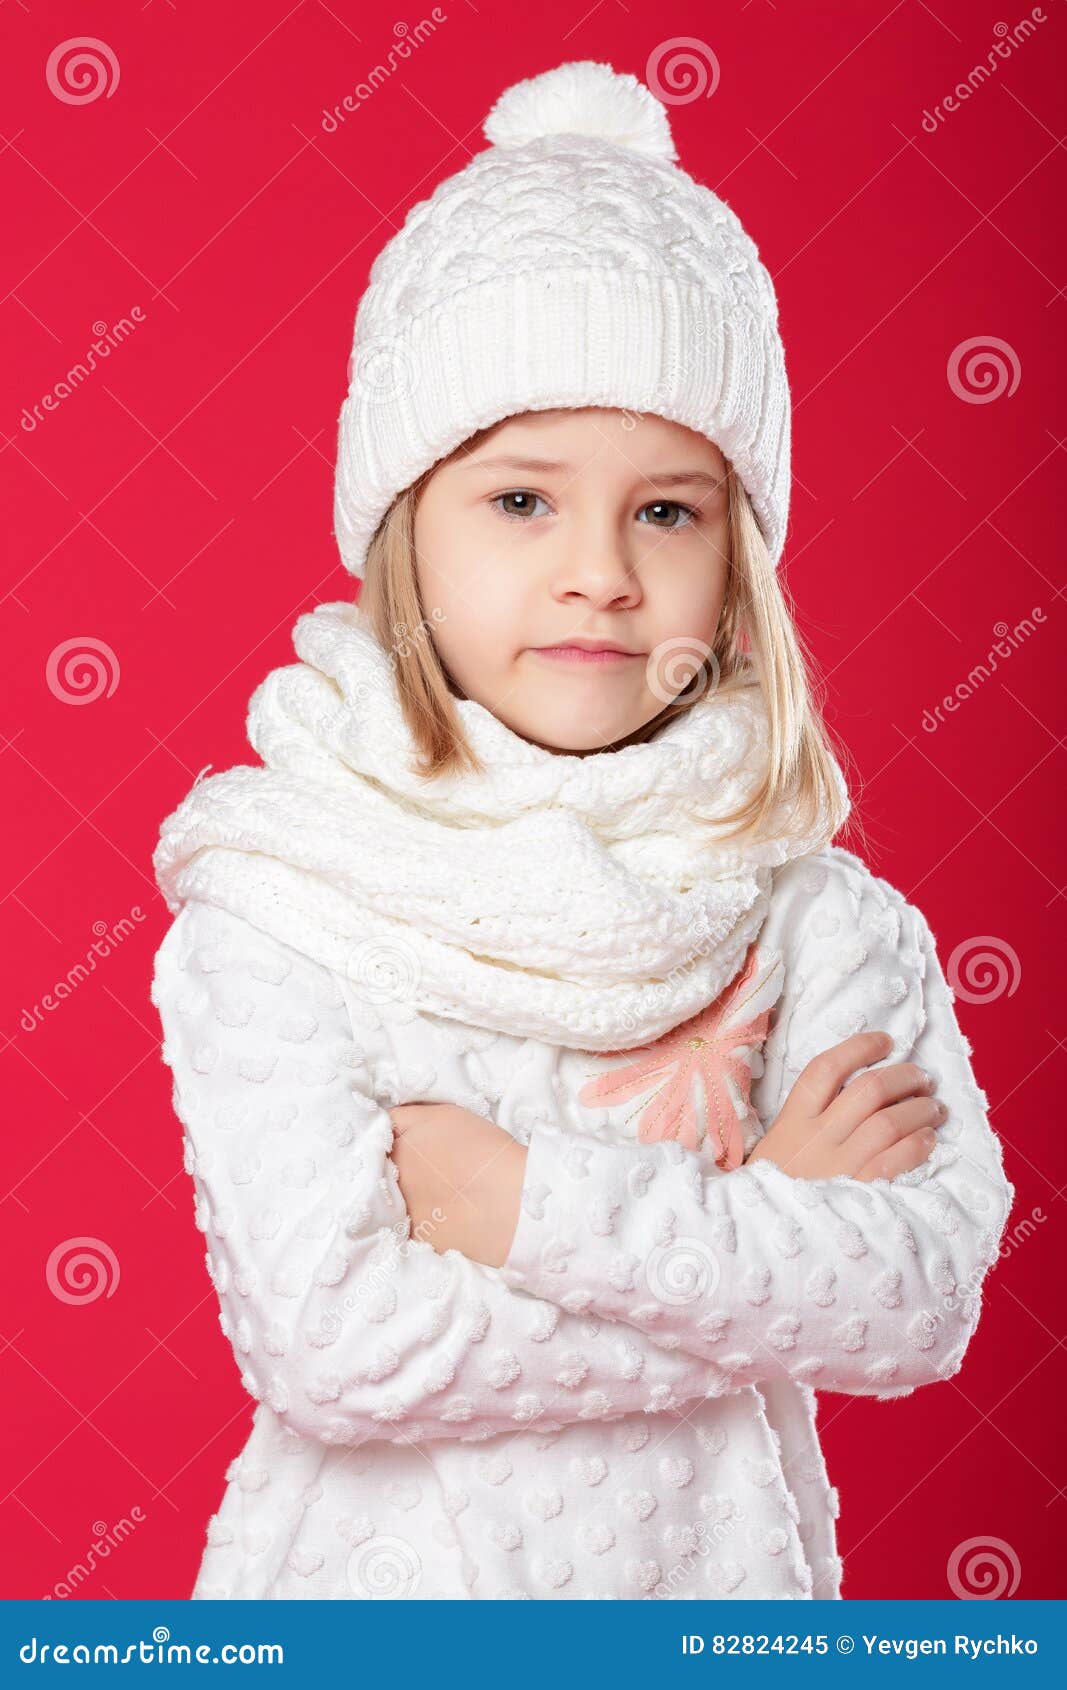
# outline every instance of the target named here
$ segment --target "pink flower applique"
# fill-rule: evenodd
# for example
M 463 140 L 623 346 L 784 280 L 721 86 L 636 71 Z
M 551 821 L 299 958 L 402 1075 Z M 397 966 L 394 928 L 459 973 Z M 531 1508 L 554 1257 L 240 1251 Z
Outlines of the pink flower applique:
M 661 1081 L 641 1114 L 637 1137 L 643 1143 L 674 1139 L 690 1150 L 699 1151 L 707 1140 L 716 1145 L 715 1162 L 725 1172 L 740 1166 L 744 1158 L 742 1121 L 726 1080 L 732 1080 L 741 1099 L 742 1112 L 747 1109 L 752 1076 L 750 1067 L 741 1051 L 761 1044 L 767 1036 L 770 1013 L 768 1007 L 754 1015 L 745 1009 L 755 994 L 752 985 L 759 960 L 755 943 L 749 949 L 742 970 L 707 1008 L 646 1046 L 608 1054 L 629 1057 L 627 1065 L 597 1075 L 578 1091 L 578 1101 L 586 1106 L 618 1104 L 647 1091 L 657 1080 Z M 705 1127 L 695 1107 L 695 1098 L 703 1092 Z

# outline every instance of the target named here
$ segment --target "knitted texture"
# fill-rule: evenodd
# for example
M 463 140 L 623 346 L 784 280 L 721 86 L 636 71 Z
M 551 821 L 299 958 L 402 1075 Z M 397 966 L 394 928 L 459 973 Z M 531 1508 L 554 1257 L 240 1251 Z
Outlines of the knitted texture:
M 340 412 L 333 527 L 345 567 L 362 577 L 369 540 L 396 495 L 478 429 L 514 414 L 552 407 L 609 407 L 659 415 L 703 434 L 720 448 L 749 492 L 773 562 L 779 559 L 786 530 L 790 480 L 789 394 L 773 284 L 738 216 L 721 198 L 677 167 L 666 110 L 638 80 L 597 62 L 580 60 L 519 83 L 503 94 L 483 126 L 492 145 L 410 210 L 402 227 L 376 257 L 356 317 L 348 392 Z
M 642 1143 L 631 1100 L 581 1102 L 580 1093 L 618 1059 L 496 1033 L 415 1010 L 404 993 L 362 990 L 230 912 L 192 900 L 179 911 L 156 955 L 153 989 L 223 1330 L 257 1409 L 246 1447 L 230 1467 L 193 1595 L 199 1598 L 839 1598 L 842 1587 L 834 1524 L 839 1505 L 818 1444 L 815 1391 L 890 1398 L 952 1376 L 962 1364 L 1013 1197 L 925 919 L 855 857 L 835 848 L 777 869 L 752 965 L 752 986 L 773 999 L 770 1030 L 753 1064 L 746 1152 L 776 1116 L 799 1071 L 815 1053 L 865 1025 L 892 1033 L 890 1060 L 912 1059 L 930 1071 L 950 1111 L 929 1161 L 893 1182 L 797 1181 L 765 1161 L 729 1171 L 675 1143 Z M 392 1162 L 390 1107 L 419 1100 L 453 1102 L 485 1114 L 530 1148 L 517 1232 L 506 1264 L 495 1271 L 412 1235 Z
M 296 621 L 293 643 L 303 662 L 274 670 L 256 689 L 249 705 L 248 736 L 266 767 L 241 766 L 198 781 L 162 827 L 153 864 L 171 910 L 193 897 L 225 907 L 354 982 L 401 979 L 415 1006 L 489 1028 L 588 1049 L 633 1045 L 663 1033 L 710 1003 L 735 977 L 764 917 L 772 867 L 825 844 L 830 825 L 800 835 L 785 805 L 756 843 L 719 842 L 715 820 L 755 790 L 768 753 L 765 707 L 759 685 L 708 691 L 646 742 L 582 757 L 548 751 L 521 738 L 475 700 L 457 701 L 463 729 L 487 767 L 484 776 L 461 773 L 426 781 L 414 771 L 416 748 L 404 720 L 392 663 L 357 606 L 322 604 Z

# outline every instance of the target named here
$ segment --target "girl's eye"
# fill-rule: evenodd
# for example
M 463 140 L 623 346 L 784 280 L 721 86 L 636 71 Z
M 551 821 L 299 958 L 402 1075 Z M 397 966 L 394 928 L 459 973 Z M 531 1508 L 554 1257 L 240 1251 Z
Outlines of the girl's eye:
M 644 507 L 642 512 L 647 511 L 657 513 L 657 517 L 674 512 L 682 512 L 689 520 L 682 522 L 661 523 L 658 519 L 650 525 L 663 527 L 665 532 L 672 532 L 690 525 L 691 521 L 695 519 L 696 513 L 691 507 L 674 501 L 655 501 Z
M 534 508 L 539 503 L 547 508 L 547 502 L 531 490 L 513 489 L 495 496 L 488 502 L 499 514 L 510 520 L 528 519 L 540 513 Z M 641 517 L 647 511 L 655 513 L 655 520 L 648 525 L 659 527 L 667 534 L 689 526 L 697 514 L 693 508 L 675 501 L 655 501 L 642 508 Z M 681 513 L 683 520 L 668 520 L 673 513 Z
M 540 496 L 528 490 L 510 490 L 493 498 L 488 502 L 504 517 L 511 520 L 526 518 L 535 514 L 533 508 L 535 502 L 539 500 Z M 515 501 L 518 508 L 504 508 L 500 502 L 509 500 Z

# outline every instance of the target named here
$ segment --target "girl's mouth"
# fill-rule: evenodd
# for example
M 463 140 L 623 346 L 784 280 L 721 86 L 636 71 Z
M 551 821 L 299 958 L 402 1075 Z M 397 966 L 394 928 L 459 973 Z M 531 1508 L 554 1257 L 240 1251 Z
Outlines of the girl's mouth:
M 537 648 L 530 648 L 535 654 L 553 661 L 575 663 L 619 665 L 634 661 L 644 654 L 620 651 L 612 648 L 599 648 L 593 649 L 571 645 Z

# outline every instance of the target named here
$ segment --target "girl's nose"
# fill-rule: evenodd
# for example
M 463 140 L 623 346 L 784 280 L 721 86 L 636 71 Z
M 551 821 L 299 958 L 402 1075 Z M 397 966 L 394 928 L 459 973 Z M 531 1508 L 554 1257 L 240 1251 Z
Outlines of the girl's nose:
M 556 572 L 555 589 L 560 597 L 579 594 L 599 606 L 618 602 L 633 603 L 640 599 L 641 591 L 633 559 L 618 532 L 599 523 L 577 526 Z

